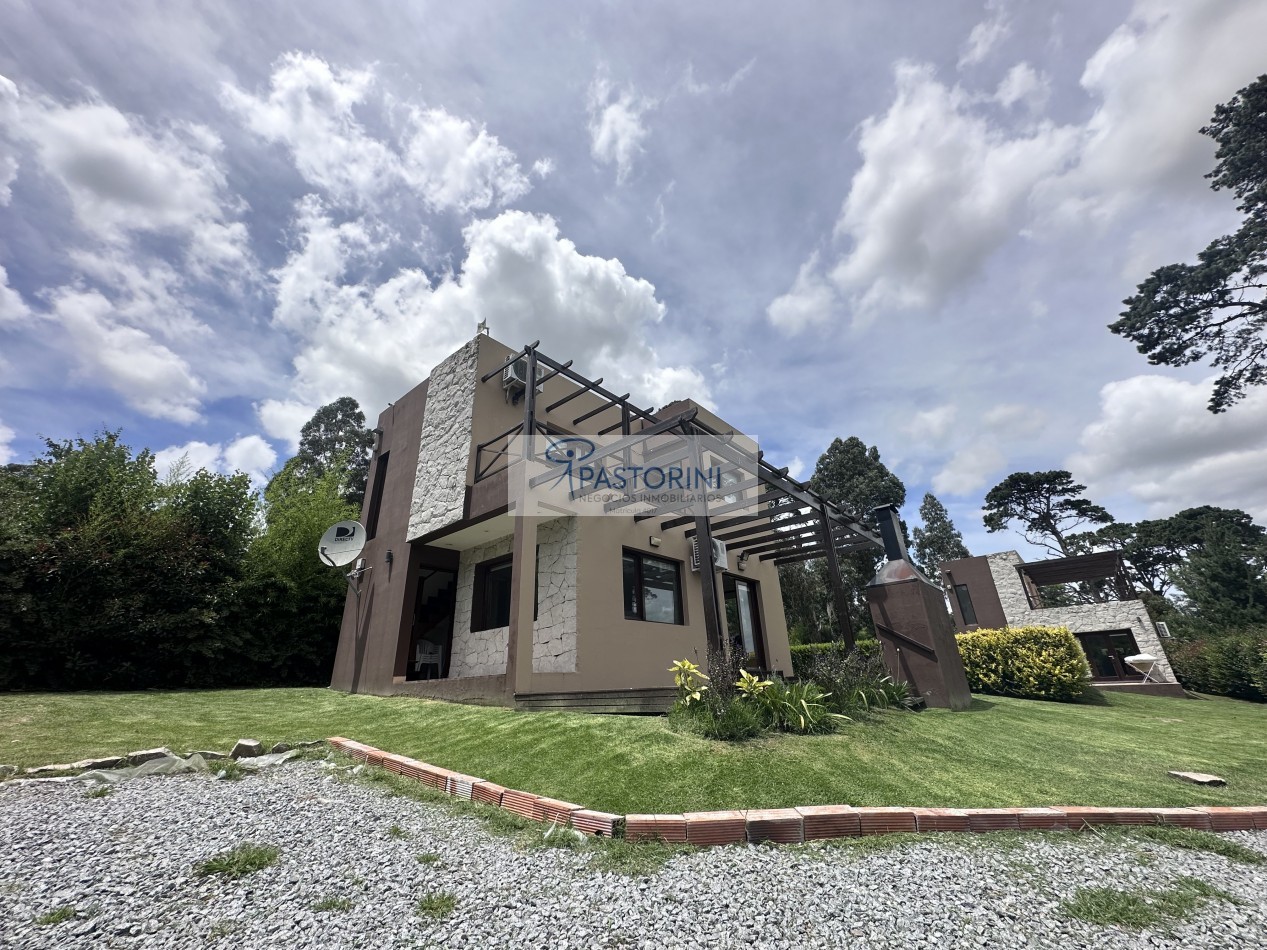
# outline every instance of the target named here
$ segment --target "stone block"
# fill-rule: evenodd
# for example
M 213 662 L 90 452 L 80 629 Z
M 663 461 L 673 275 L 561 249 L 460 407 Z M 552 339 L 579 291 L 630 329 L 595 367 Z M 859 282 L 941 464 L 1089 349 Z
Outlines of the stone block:
M 278 754 L 287 752 L 292 750 L 293 746 L 285 742 L 277 742 L 269 750 L 271 754 Z
M 817 806 L 801 806 L 795 809 L 802 816 L 803 836 L 805 841 L 857 836 L 861 833 L 859 813 L 856 809 L 847 805 L 819 805 Z
M 686 837 L 688 843 L 701 846 L 732 844 L 747 841 L 746 815 L 745 811 L 731 810 L 729 811 L 697 812 L 684 814 L 686 825 Z
M 207 761 L 211 761 L 224 760 L 228 758 L 228 754 L 214 750 L 196 750 L 188 754 L 198 755 Z
M 129 764 L 134 765 L 139 765 L 145 762 L 160 758 L 172 756 L 171 750 L 166 747 L 158 747 L 153 749 L 141 750 L 129 753 L 126 757 Z
M 686 821 L 683 815 L 656 814 L 652 815 L 627 815 L 625 821 L 625 835 L 628 840 L 639 841 L 658 840 L 673 843 L 686 843 Z
M 1195 784 L 1216 787 L 1226 786 L 1226 780 L 1214 774 L 1184 771 L 1171 770 L 1167 774 L 1179 780 Z
M 379 749 L 375 748 L 368 752 L 365 760 L 367 765 L 382 767 L 386 753 Z
M 1065 813 L 1068 826 L 1071 830 L 1080 830 L 1090 826 L 1116 825 L 1120 823 L 1117 811 L 1111 808 L 1080 806 L 1061 806 L 1060 810 Z
M 800 843 L 804 841 L 803 817 L 794 807 L 783 809 L 770 809 L 748 810 L 746 814 L 746 824 L 747 840 L 752 843 L 767 841 L 779 843 Z
M 479 778 L 459 773 L 452 773 L 447 777 L 446 790 L 449 795 L 465 800 L 472 801 L 474 786 L 483 781 Z
M 861 834 L 865 835 L 907 832 L 915 832 L 917 827 L 915 814 L 911 808 L 886 806 L 858 808 Z
M 1054 830 L 1064 830 L 1068 828 L 1067 817 L 1063 811 L 1054 808 L 1034 807 L 1015 809 L 1019 829 L 1025 831 Z
M 962 809 L 948 808 L 915 808 L 911 809 L 915 815 L 917 832 L 966 832 L 971 830 L 968 812 Z

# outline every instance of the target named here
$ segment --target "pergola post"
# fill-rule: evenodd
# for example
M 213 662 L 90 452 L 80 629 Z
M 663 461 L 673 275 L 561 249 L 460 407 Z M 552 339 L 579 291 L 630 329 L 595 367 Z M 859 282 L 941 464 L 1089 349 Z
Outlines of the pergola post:
M 838 556 L 833 535 L 832 525 L 826 504 L 819 505 L 820 523 L 829 577 L 840 633 L 847 650 L 855 649 L 856 643 L 851 621 L 849 600 L 843 583 Z

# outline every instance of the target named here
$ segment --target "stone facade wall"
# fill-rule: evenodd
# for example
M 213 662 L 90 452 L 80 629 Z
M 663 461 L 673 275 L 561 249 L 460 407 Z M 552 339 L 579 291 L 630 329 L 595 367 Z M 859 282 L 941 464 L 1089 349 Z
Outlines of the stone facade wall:
M 451 678 L 505 674 L 507 667 L 508 626 L 475 632 L 471 630 L 475 565 L 511 553 L 512 537 L 505 537 L 461 552 L 457 582 L 452 651 L 449 672 Z
M 568 673 L 576 671 L 577 651 L 577 606 L 576 589 L 577 567 L 577 525 L 575 516 L 542 523 L 538 529 L 538 603 L 537 620 L 534 624 L 532 660 L 534 673 Z
M 1023 563 L 1017 551 L 1008 551 L 986 556 L 1008 625 L 1015 627 L 1030 625 L 1063 626 L 1076 633 L 1130 629 L 1141 652 L 1150 654 L 1158 658 L 1152 677 L 1161 681 L 1172 683 L 1177 682 L 1162 643 L 1142 601 L 1136 600 L 1086 604 L 1051 608 L 1031 609 L 1017 566 Z
M 460 520 L 462 516 L 472 436 L 472 426 L 479 341 L 478 336 L 435 367 L 429 378 L 407 539 L 412 540 Z

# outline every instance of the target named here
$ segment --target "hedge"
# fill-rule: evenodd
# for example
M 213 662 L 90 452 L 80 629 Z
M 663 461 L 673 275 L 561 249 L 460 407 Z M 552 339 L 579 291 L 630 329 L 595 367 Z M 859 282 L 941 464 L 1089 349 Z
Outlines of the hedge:
M 1176 675 L 1183 686 L 1194 691 L 1267 703 L 1267 632 L 1248 632 L 1167 644 L 1167 654 Z
M 807 675 L 809 662 L 816 657 L 835 653 L 844 656 L 849 652 L 845 643 L 837 641 L 822 643 L 816 643 L 792 645 L 790 649 L 793 667 L 793 675 L 798 678 Z M 857 640 L 856 648 L 865 657 L 877 656 L 880 652 L 879 640 L 870 639 Z
M 975 692 L 1024 698 L 1072 702 L 1083 696 L 1091 680 L 1089 664 L 1079 642 L 1066 627 L 1029 626 L 1016 628 L 986 629 L 956 635 L 970 688 Z

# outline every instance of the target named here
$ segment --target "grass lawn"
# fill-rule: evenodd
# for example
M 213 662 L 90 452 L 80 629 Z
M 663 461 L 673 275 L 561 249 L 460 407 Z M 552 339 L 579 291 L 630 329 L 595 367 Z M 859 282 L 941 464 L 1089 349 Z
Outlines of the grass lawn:
M 616 812 L 660 812 L 833 803 L 965 807 L 1059 804 L 1142 806 L 1267 803 L 1267 706 L 1217 698 L 1194 700 L 1112 695 L 1101 704 L 1071 705 L 990 697 L 980 699 L 966 712 L 885 713 L 824 737 L 775 736 L 732 746 L 670 732 L 662 718 L 516 712 L 397 697 L 354 696 L 321 689 L 269 690 L 43 694 L 0 694 L 0 762 L 28 766 L 167 745 L 174 750 L 227 749 L 239 737 L 300 740 L 340 735 L 518 788 Z M 1225 789 L 1206 789 L 1167 778 L 1168 768 L 1212 772 L 1229 780 Z

